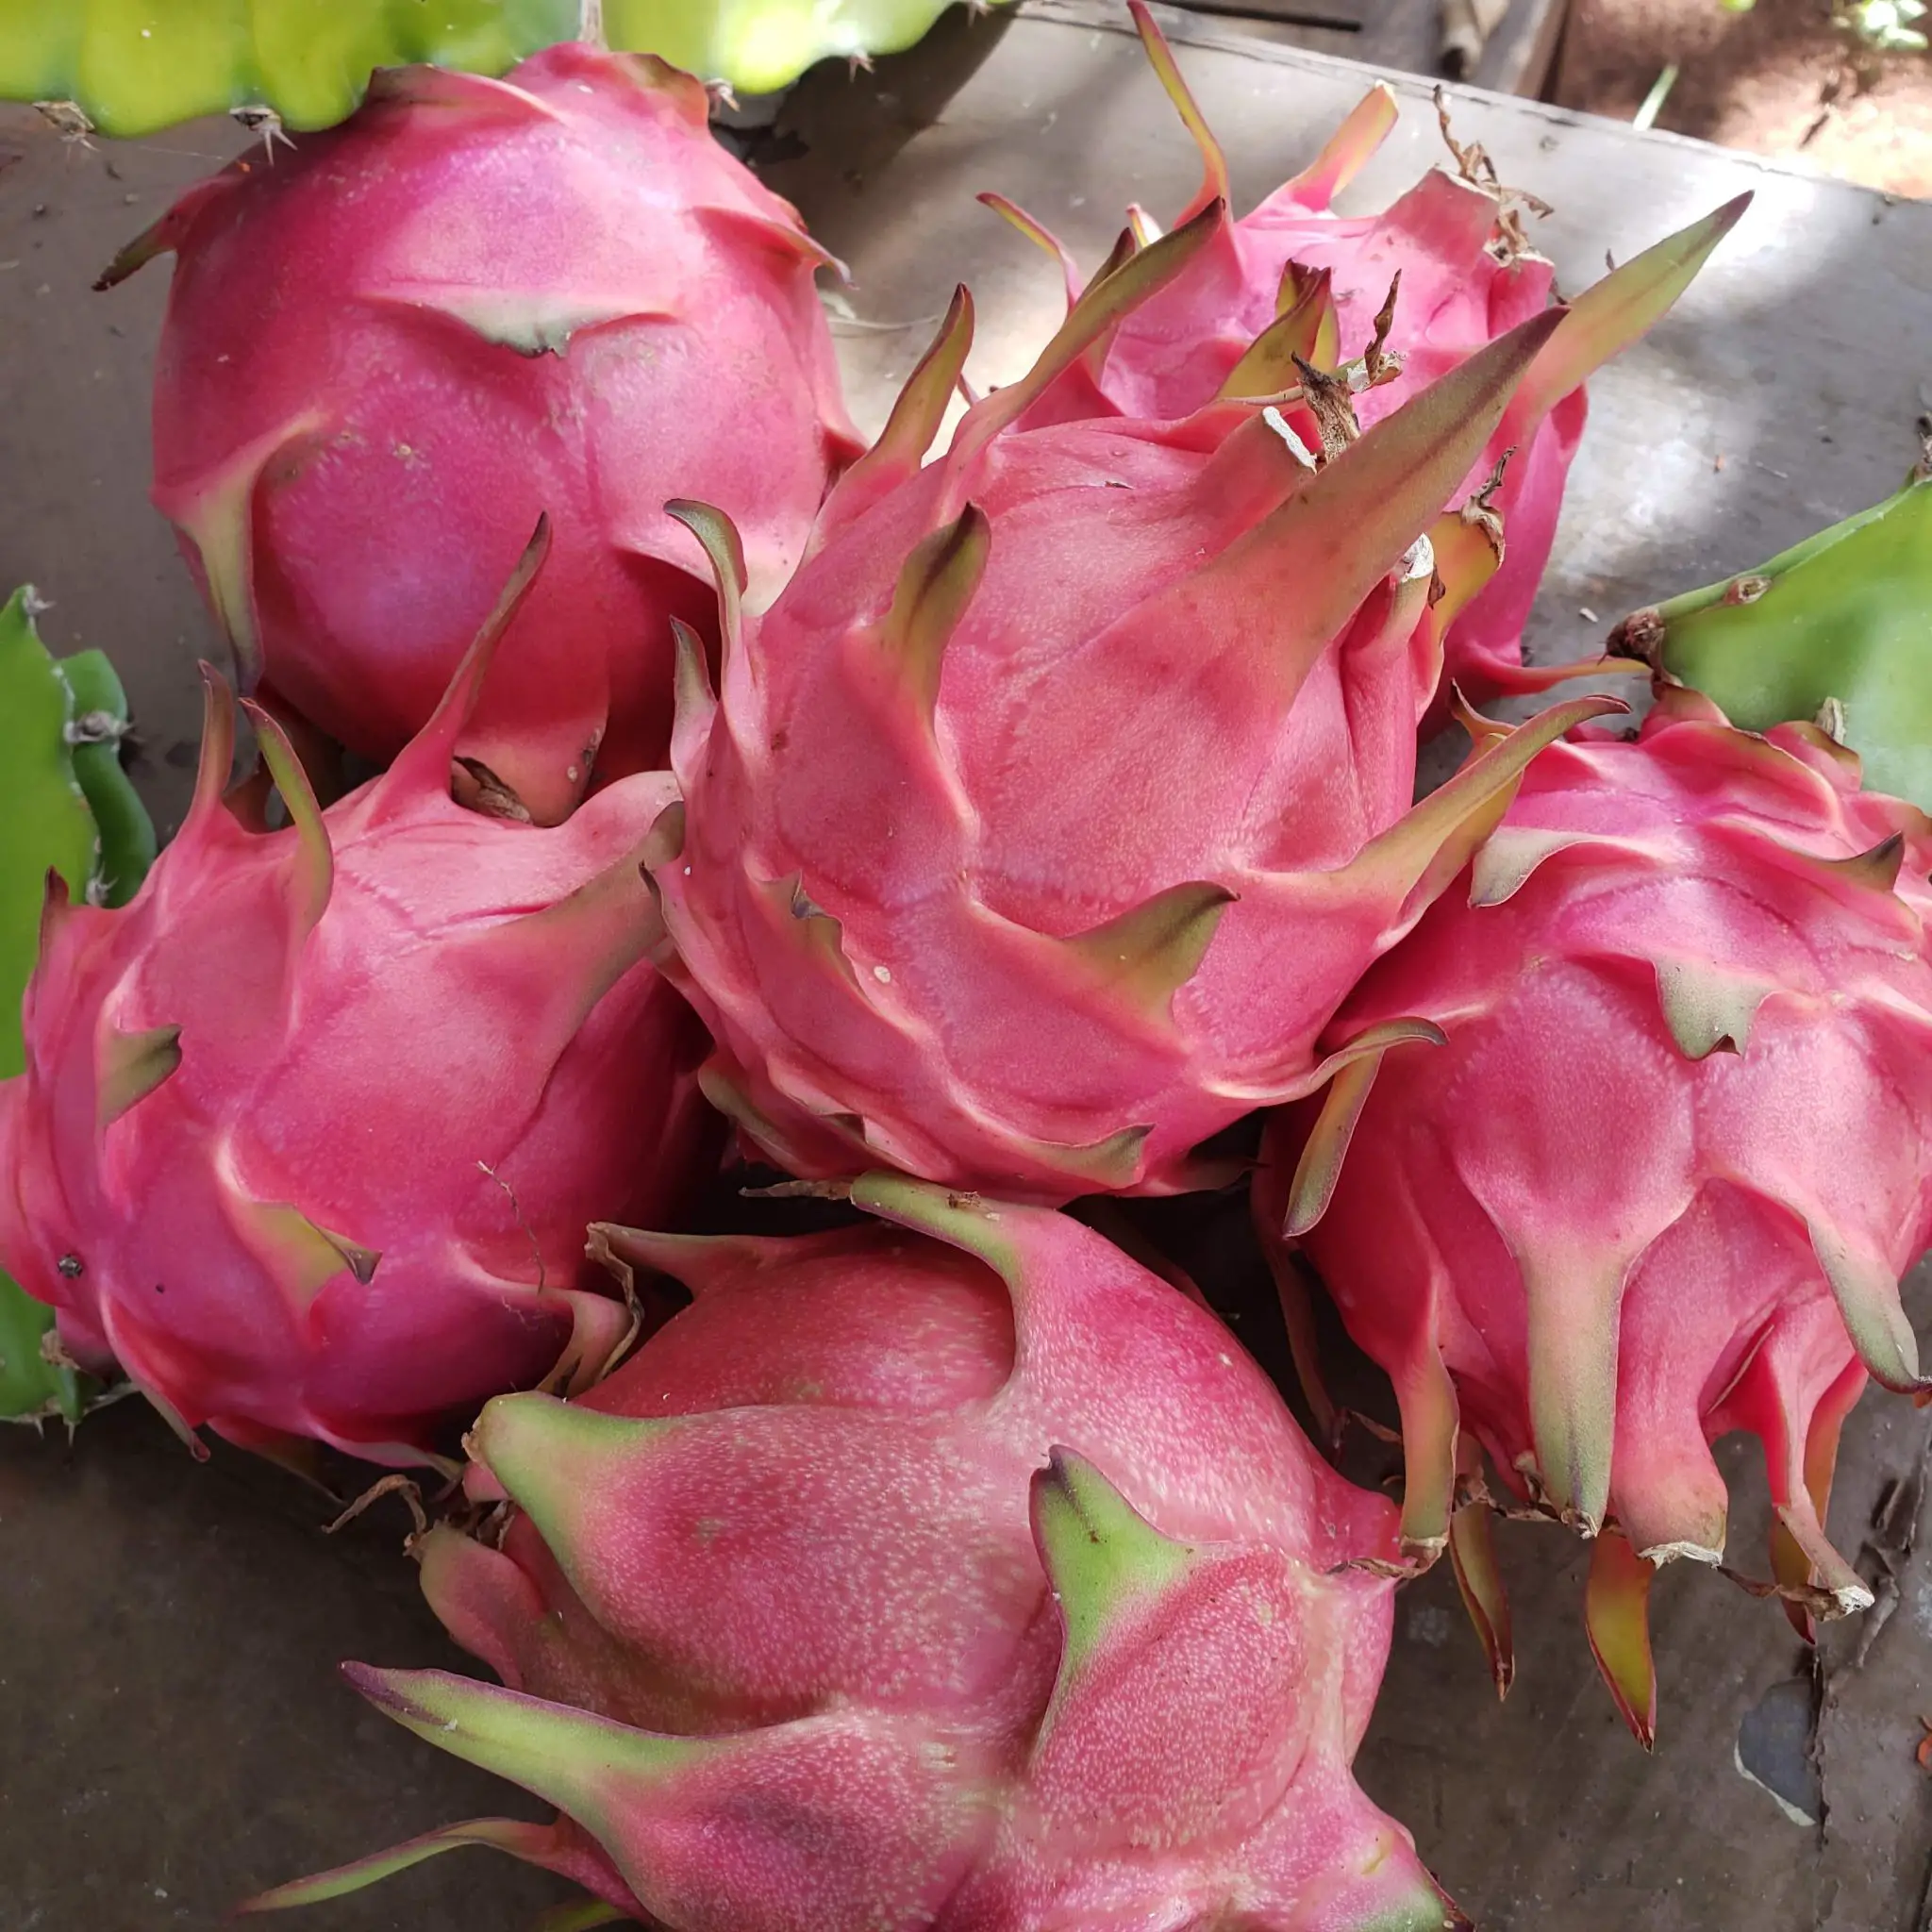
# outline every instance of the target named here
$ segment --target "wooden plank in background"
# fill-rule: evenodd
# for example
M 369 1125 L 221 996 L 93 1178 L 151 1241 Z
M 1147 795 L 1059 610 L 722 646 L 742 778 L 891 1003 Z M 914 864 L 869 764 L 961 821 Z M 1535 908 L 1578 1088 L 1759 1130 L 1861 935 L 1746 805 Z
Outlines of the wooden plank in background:
M 1185 9 L 1208 22 L 1263 40 L 1421 75 L 1438 75 L 1441 28 L 1439 0 L 1180 0 Z M 1491 35 L 1472 82 L 1500 92 L 1539 95 L 1550 73 L 1568 0 L 1512 0 L 1504 20 Z

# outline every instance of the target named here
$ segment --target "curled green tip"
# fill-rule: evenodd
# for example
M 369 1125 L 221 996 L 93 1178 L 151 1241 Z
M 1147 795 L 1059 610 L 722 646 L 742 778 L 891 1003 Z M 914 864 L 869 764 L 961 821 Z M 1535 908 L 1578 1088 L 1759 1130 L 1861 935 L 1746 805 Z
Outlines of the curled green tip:
M 666 512 L 691 531 L 705 550 L 718 576 L 721 591 L 727 587 L 741 595 L 749 580 L 741 539 L 734 522 L 723 510 L 694 499 L 671 499 L 663 505 Z
M 1013 1288 L 1021 1282 L 1023 1268 L 1019 1233 L 1031 1210 L 986 1201 L 978 1194 L 917 1180 L 893 1172 L 879 1170 L 858 1175 L 844 1190 L 853 1206 L 885 1220 L 924 1233 L 982 1258 Z

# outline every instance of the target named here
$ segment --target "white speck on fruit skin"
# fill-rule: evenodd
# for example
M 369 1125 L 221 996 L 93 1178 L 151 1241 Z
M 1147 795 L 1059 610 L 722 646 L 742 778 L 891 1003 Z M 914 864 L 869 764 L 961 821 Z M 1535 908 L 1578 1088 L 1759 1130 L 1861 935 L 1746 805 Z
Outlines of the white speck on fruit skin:
M 873 968 L 874 977 L 882 984 L 891 984 L 891 974 L 890 969 L 882 964 L 877 964 Z

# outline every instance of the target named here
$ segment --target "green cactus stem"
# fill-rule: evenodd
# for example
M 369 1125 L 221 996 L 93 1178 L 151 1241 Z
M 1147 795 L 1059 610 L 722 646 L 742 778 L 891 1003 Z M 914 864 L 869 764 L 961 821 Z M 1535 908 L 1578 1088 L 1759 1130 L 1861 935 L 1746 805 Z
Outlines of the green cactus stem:
M 129 724 L 125 695 L 109 662 L 97 651 L 57 661 L 48 653 L 35 627 L 35 593 L 23 588 L 0 610 L 0 1079 L 17 1075 L 25 1065 L 19 1007 L 37 957 L 42 908 L 50 871 L 59 873 L 74 899 L 118 906 L 133 894 L 156 852 L 155 831 L 121 765 L 120 749 Z M 58 1415 L 73 1424 L 105 1391 L 61 1357 L 53 1338 L 53 1313 L 0 1272 L 0 1420 L 39 1421 Z
M 573 39 L 595 39 L 616 49 L 654 54 L 704 78 L 753 94 L 782 89 L 819 58 L 896 52 L 920 39 L 943 10 L 943 0 L 8 0 L 0 9 L 0 97 L 37 102 L 66 133 L 139 137 L 197 116 L 224 112 L 300 131 L 329 126 L 355 110 L 374 68 L 423 61 L 496 76 L 543 46 Z
M 1780 723 L 1812 721 L 1861 757 L 1865 785 L 1932 810 L 1932 457 L 1917 465 L 1896 494 L 1813 536 L 1758 567 L 1626 616 L 1610 636 L 1611 651 L 1649 661 L 1662 678 L 1707 694 L 1738 726 L 1759 731 Z

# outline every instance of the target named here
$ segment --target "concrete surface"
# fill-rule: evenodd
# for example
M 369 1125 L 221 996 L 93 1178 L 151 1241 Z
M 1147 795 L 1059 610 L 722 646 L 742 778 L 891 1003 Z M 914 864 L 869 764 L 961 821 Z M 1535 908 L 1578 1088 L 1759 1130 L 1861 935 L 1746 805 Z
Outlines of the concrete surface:
M 212 1925 L 250 1890 L 469 1814 L 533 1807 L 369 1713 L 332 1675 L 339 1657 L 408 1665 L 454 1661 L 397 1552 L 407 1521 L 389 1504 L 332 1541 L 319 1534 L 330 1506 L 279 1473 L 226 1451 L 196 1468 L 152 1416 L 129 1402 L 90 1422 L 77 1441 L 0 1435 L 0 1932 L 132 1932 Z M 1920 1479 L 1932 1416 L 1873 1397 L 1850 1422 L 1830 1527 L 1895 1607 L 1887 1622 L 1838 1626 L 1814 1663 L 1777 1613 L 1707 1573 L 1667 1572 L 1655 1593 L 1663 1719 L 1655 1760 L 1628 1741 L 1596 1680 L 1579 1625 L 1583 1551 L 1557 1531 L 1520 1527 L 1503 1541 L 1520 1635 L 1517 1690 L 1498 1707 L 1444 1569 L 1404 1593 L 1386 1692 L 1358 1769 L 1369 1791 L 1412 1825 L 1426 1857 L 1487 1932 L 1925 1932 L 1932 1782 L 1912 1757 L 1932 1707 L 1932 1575 Z M 1932 402 L 1932 210 L 1525 103 L 1460 99 L 1457 128 L 1559 210 L 1536 232 L 1571 287 L 1748 185 L 1761 199 L 1674 318 L 1602 380 L 1533 639 L 1541 655 L 1578 656 L 1625 608 L 1749 562 L 1891 490 L 1912 455 L 1912 417 Z M 1131 42 L 1084 0 L 1038 0 L 1020 21 L 949 19 L 927 45 L 861 79 L 815 75 L 757 143 L 767 171 L 856 272 L 849 319 L 837 325 L 860 422 L 874 427 L 963 274 L 979 300 L 978 382 L 1009 379 L 1057 317 L 1049 266 L 970 198 L 981 187 L 1013 193 L 1096 262 L 1131 198 L 1170 216 L 1193 189 L 1194 159 Z M 45 626 L 58 648 L 105 644 L 126 675 L 145 737 L 139 779 L 165 827 L 185 802 L 198 716 L 192 665 L 208 633 L 165 530 L 145 506 L 145 375 L 166 271 L 154 269 L 110 298 L 86 292 L 101 263 L 181 185 L 241 144 L 226 124 L 183 128 L 146 143 L 75 149 L 23 113 L 0 120 L 0 586 L 31 577 L 54 603 Z M 1361 73 L 1175 17 L 1184 63 L 1228 150 L 1243 204 L 1304 159 L 1362 88 Z M 323 1932 L 520 1932 L 561 1889 L 482 1853 L 461 1853 L 296 1922 Z M 1234 1209 L 1205 1204 L 1149 1211 L 1261 1355 L 1278 1365 L 1279 1332 Z M 1740 1724 L 1768 1697 L 1756 1731 L 1788 1730 L 1823 1777 L 1823 1822 L 1802 1824 L 1734 1762 Z M 1439 155 L 1424 88 L 1401 81 L 1405 122 L 1349 200 L 1376 206 Z M 1734 1561 L 1761 1574 L 1766 1499 L 1755 1458 L 1725 1451 L 1736 1486 Z

